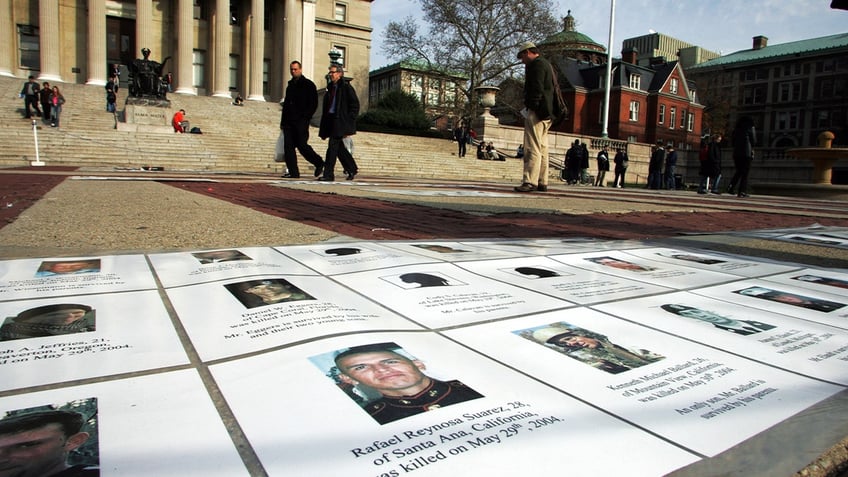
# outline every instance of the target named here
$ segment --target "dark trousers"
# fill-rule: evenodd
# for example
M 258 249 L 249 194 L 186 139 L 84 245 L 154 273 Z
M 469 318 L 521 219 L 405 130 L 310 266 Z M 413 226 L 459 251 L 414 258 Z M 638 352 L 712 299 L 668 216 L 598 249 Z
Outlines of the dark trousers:
M 328 140 L 328 148 L 326 154 L 323 176 L 328 179 L 334 179 L 334 169 L 337 158 L 341 163 L 344 170 L 348 173 L 356 174 L 358 170 L 357 164 L 349 151 L 345 148 L 342 137 L 330 137 Z
M 462 140 L 458 140 L 458 156 L 463 158 L 466 154 L 466 141 Z
M 51 118 L 51 114 L 52 104 L 48 101 L 46 102 L 41 102 L 42 112 L 43 112 L 42 116 L 44 121 L 49 121 Z
M 317 168 L 322 166 L 323 162 L 321 158 L 308 143 L 309 133 L 309 126 L 307 121 L 287 125 L 283 126 L 285 162 L 290 176 L 300 176 L 295 149 L 311 164 Z
M 748 189 L 748 179 L 752 162 L 750 158 L 738 158 L 734 157 L 733 162 L 734 160 L 735 171 L 730 183 L 730 190 L 739 193 L 747 193 Z
M 39 109 L 39 97 L 36 95 L 25 95 L 25 104 L 26 118 L 28 119 L 32 118 L 32 113 L 30 108 L 37 114 L 35 115 L 41 116 L 41 112 Z

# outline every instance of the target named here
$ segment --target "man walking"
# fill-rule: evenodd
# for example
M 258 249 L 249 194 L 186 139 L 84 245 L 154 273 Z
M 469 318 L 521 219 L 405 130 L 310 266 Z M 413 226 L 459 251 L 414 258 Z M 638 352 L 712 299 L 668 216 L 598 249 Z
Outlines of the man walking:
M 40 117 L 43 115 L 39 109 L 39 85 L 34 76 L 30 75 L 27 82 L 23 86 L 20 94 L 25 100 L 25 119 L 31 119 L 34 114 Z
M 552 123 L 552 118 L 560 112 L 553 110 L 559 104 L 554 101 L 554 86 L 553 69 L 550 63 L 542 57 L 534 43 L 530 42 L 520 44 L 517 56 L 525 65 L 524 108 L 521 113 L 525 116 L 524 125 L 524 142 L 525 147 L 524 166 L 521 185 L 513 189 L 518 192 L 547 191 L 549 159 L 548 150 L 548 133 Z
M 330 65 L 329 70 L 330 81 L 323 102 L 323 112 L 319 129 L 319 136 L 323 139 L 329 139 L 322 176 L 317 180 L 322 181 L 334 181 L 334 169 L 337 158 L 341 161 L 343 167 L 347 174 L 346 180 L 353 180 L 358 170 L 356 163 L 350 152 L 343 144 L 343 139 L 356 133 L 356 118 L 359 113 L 360 104 L 355 91 L 351 85 L 344 80 L 344 71 L 341 65 Z
M 320 176 L 324 167 L 323 161 L 308 143 L 309 133 L 309 122 L 316 110 L 318 103 L 317 90 L 315 84 L 310 80 L 302 75 L 302 64 L 298 61 L 291 61 L 290 66 L 291 78 L 288 83 L 284 100 L 280 126 L 284 136 L 284 151 L 286 167 L 288 171 L 283 178 L 299 178 L 300 174 L 295 153 L 295 148 L 311 164 L 315 167 L 314 177 Z

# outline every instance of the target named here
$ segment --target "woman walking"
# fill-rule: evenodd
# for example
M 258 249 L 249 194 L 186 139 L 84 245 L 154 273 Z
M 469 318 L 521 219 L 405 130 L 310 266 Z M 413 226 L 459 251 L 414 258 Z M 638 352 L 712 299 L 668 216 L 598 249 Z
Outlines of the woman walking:
M 51 101 L 52 105 L 52 118 L 51 127 L 59 127 L 60 118 L 60 114 L 62 110 L 62 105 L 66 102 L 62 94 L 57 86 L 53 86 L 52 91 Z

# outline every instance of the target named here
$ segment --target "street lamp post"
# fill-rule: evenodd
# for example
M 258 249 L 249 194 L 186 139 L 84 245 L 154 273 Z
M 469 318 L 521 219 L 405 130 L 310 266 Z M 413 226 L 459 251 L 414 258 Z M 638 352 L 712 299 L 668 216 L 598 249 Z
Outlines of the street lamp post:
M 611 0 L 609 35 L 607 51 L 608 55 L 606 71 L 606 79 L 604 101 L 602 138 L 608 138 L 608 133 L 609 114 L 610 104 L 609 106 L 612 77 L 611 79 L 612 52 L 614 33 L 614 22 L 615 0 Z

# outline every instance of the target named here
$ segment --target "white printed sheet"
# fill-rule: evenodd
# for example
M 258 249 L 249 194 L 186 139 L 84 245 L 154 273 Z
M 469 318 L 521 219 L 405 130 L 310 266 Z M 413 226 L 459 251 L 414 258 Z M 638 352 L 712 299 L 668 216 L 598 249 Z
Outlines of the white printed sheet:
M 602 461 L 604 472 L 613 475 L 657 476 L 696 461 L 698 457 L 438 336 L 407 333 L 383 333 L 327 339 L 234 362 L 214 365 L 210 369 L 267 471 L 272 475 L 407 475 L 437 476 L 473 474 L 497 476 L 527 475 L 556 475 L 563 470 L 561 459 L 549 457 L 568 453 L 568 472 L 579 476 L 596 472 Z M 480 397 L 436 407 L 381 424 L 369 415 L 369 406 L 358 403 L 331 376 L 332 352 L 382 342 L 397 344 L 410 357 L 420 361 L 428 378 L 459 382 L 477 392 Z M 627 445 L 616 445 L 616 459 L 608 459 L 610 441 Z

